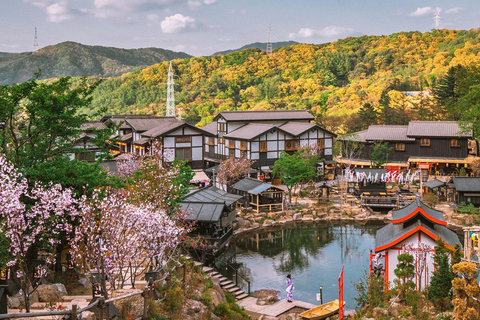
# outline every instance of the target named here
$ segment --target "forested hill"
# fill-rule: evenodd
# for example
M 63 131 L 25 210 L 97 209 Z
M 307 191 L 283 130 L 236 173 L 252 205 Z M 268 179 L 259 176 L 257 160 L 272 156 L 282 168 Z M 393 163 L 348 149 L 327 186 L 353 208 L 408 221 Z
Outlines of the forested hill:
M 442 106 L 438 106 L 432 95 L 419 98 L 401 91 L 429 91 L 451 66 L 479 63 L 480 55 L 479 31 L 434 30 L 430 32 L 405 32 L 384 36 L 368 36 L 354 37 L 327 44 L 317 45 L 298 44 L 277 49 L 272 56 L 266 56 L 264 50 L 250 49 L 220 56 L 198 57 L 174 61 L 175 83 L 175 102 L 187 121 L 203 125 L 211 121 L 214 115 L 223 110 L 274 109 L 307 109 L 317 116 L 319 122 L 338 133 L 362 129 L 367 123 L 388 124 L 404 124 L 410 119 L 431 120 L 447 119 L 449 115 Z M 107 107 L 109 113 L 129 113 L 164 114 L 168 63 L 162 63 L 105 81 L 99 86 L 94 94 L 93 108 Z
M 229 50 L 222 51 L 214 53 L 214 55 L 222 55 L 235 52 L 241 51 L 245 49 L 255 49 L 266 50 L 266 48 L 267 44 L 265 43 L 264 43 L 257 42 L 242 46 L 241 48 Z M 292 41 L 287 41 L 285 42 L 276 42 L 272 43 L 272 49 L 276 49 L 287 46 L 298 44 L 298 42 Z
M 124 49 L 109 47 L 84 45 L 73 42 L 64 42 L 59 44 L 45 47 L 35 52 L 27 52 L 15 54 L 10 54 L 0 53 L 0 84 L 10 84 L 23 82 L 31 78 L 34 73 L 41 69 L 42 73 L 41 78 L 51 78 L 65 76 L 91 76 L 106 77 L 115 76 L 164 61 L 181 58 L 186 58 L 190 57 L 187 53 L 175 52 L 158 48 Z

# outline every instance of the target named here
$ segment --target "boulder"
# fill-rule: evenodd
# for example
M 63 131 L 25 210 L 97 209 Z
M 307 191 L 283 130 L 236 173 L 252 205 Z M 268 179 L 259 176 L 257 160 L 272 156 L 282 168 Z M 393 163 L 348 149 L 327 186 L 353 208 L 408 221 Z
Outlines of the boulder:
M 37 288 L 36 293 L 37 291 L 39 301 L 44 302 L 56 302 L 61 301 L 62 297 L 67 295 L 66 287 L 62 284 L 42 284 Z
M 302 220 L 305 221 L 313 221 L 313 215 L 309 214 L 305 215 L 304 215 Z
M 266 219 L 263 224 L 262 227 L 268 227 L 274 225 L 274 221 L 269 219 Z
M 89 311 L 85 311 L 80 314 L 80 319 L 83 320 L 96 320 L 96 317 L 94 313 Z
M 91 284 L 89 279 L 85 277 L 86 278 L 80 278 L 77 282 L 77 283 L 85 288 L 86 288 Z
M 212 288 L 214 289 L 210 291 L 210 294 L 212 298 L 212 302 L 213 306 L 215 306 L 222 302 L 226 302 L 226 298 L 224 292 L 219 285 L 216 285 Z
M 293 220 L 295 221 L 303 219 L 302 218 L 302 213 L 295 213 L 293 216 Z
M 7 296 L 8 302 L 8 308 L 11 309 L 19 309 L 21 305 L 21 302 L 19 298 L 14 296 L 14 297 Z
M 240 219 L 237 220 L 238 226 L 241 229 L 250 228 L 251 224 L 248 220 Z
M 383 318 L 385 318 L 389 316 L 388 310 L 382 309 L 384 308 L 376 307 L 373 310 L 372 315 L 374 319 Z

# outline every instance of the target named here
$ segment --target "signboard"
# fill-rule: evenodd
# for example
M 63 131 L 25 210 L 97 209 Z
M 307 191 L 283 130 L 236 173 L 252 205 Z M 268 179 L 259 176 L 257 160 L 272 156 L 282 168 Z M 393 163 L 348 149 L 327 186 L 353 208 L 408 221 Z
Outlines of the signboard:
M 428 164 L 419 164 L 418 167 L 420 169 L 429 169 L 430 167 L 430 165 Z

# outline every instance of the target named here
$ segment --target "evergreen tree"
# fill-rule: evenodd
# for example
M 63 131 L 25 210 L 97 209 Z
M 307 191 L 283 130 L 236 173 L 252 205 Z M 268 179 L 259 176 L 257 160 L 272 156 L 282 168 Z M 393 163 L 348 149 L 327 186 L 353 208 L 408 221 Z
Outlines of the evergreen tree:
M 414 259 L 412 255 L 407 253 L 402 253 L 397 256 L 398 263 L 394 273 L 397 278 L 394 280 L 395 288 L 399 291 L 399 295 L 400 299 L 405 300 L 408 292 L 415 289 L 415 284 L 412 280 L 415 274 L 415 268 L 413 262 Z
M 374 124 L 377 122 L 378 114 L 378 113 L 371 104 L 372 103 L 365 102 L 359 111 L 359 116 L 361 120 L 360 129 L 360 130 L 364 130 L 368 128 L 369 126 Z
M 447 249 L 444 243 L 441 239 L 437 239 L 437 246 L 435 247 L 434 264 L 435 269 L 432 276 L 429 288 L 428 295 L 429 300 L 433 302 L 436 307 L 442 312 L 448 309 L 450 306 L 452 298 L 452 280 L 455 278 L 450 263 L 450 250 Z
M 388 156 L 392 148 L 388 146 L 388 142 L 380 141 L 374 144 L 372 148 L 371 158 L 373 162 L 374 166 L 378 167 L 383 165 L 387 163 L 388 161 Z
M 446 107 L 451 117 L 455 120 L 459 120 L 459 115 L 457 111 L 458 91 L 458 86 L 457 75 L 463 67 L 459 65 L 455 67 L 451 67 L 443 77 L 439 80 L 437 85 L 433 88 L 433 92 L 434 96 L 438 102 L 442 105 Z

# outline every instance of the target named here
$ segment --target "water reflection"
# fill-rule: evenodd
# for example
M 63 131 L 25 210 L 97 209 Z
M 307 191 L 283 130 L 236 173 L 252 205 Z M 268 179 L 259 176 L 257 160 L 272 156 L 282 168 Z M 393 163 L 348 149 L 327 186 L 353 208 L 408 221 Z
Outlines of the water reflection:
M 249 234 L 235 240 L 234 244 L 236 252 L 231 264 L 250 279 L 252 290 L 264 289 L 273 289 L 281 291 L 280 296 L 284 298 L 285 284 L 285 276 L 291 272 L 295 287 L 294 298 L 316 304 L 315 293 L 319 291 L 319 286 L 323 286 L 324 302 L 338 298 L 338 277 L 342 264 L 345 264 L 345 275 L 344 282 L 345 298 L 348 308 L 355 308 L 355 303 L 353 298 L 357 295 L 352 282 L 357 282 L 369 265 L 369 249 L 373 249 L 375 235 L 378 225 L 318 225 L 281 227 L 272 231 Z

